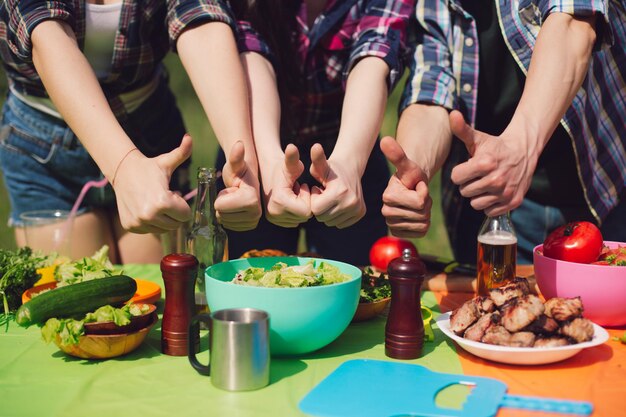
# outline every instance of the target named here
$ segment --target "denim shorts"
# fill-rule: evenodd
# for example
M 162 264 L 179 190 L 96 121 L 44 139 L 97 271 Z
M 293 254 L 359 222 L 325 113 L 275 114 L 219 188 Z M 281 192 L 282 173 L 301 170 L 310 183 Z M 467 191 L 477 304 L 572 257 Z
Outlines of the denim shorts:
M 86 181 L 103 179 L 103 175 L 93 160 L 72 131 L 63 121 L 30 107 L 9 92 L 3 108 L 2 123 L 0 130 L 0 164 L 11 205 L 9 226 L 21 226 L 20 214 L 28 210 L 51 209 L 70 210 Z M 147 157 L 153 157 L 178 147 L 185 132 L 183 120 L 165 80 L 147 100 L 120 124 L 136 145 Z M 99 189 L 92 188 L 86 196 L 79 210 L 83 212 L 96 208 L 116 208 L 116 203 L 112 186 Z M 189 190 L 188 160 L 173 174 L 170 184 L 171 189 L 185 193 Z

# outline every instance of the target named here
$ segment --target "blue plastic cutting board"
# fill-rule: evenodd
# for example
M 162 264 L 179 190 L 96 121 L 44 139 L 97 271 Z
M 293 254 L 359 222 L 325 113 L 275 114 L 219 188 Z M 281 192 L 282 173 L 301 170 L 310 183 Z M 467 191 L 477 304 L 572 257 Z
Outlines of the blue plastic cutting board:
M 364 360 L 352 360 L 345 362 L 319 384 L 300 402 L 299 406 L 302 411 L 311 415 L 329 417 L 369 417 L 412 416 L 435 417 L 445 416 L 454 417 L 468 416 L 475 417 L 488 417 L 496 415 L 500 406 L 583 415 L 589 415 L 592 411 L 592 405 L 586 402 L 568 401 L 507 395 L 505 384 L 495 379 L 433 372 L 422 366 L 388 361 Z M 456 384 L 468 385 L 474 387 L 460 410 L 441 408 L 435 404 L 435 398 L 438 392 L 447 387 Z

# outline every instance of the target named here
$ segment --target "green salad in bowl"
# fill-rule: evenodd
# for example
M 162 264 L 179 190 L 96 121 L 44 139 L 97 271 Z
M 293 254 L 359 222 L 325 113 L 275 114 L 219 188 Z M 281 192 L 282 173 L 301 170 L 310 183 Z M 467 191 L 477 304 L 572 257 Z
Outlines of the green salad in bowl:
M 252 286 L 269 287 L 306 287 L 328 285 L 347 281 L 351 278 L 349 274 L 341 272 L 338 267 L 326 262 L 318 262 L 317 267 L 313 259 L 302 265 L 289 265 L 284 262 L 277 262 L 268 270 L 262 267 L 249 267 L 237 273 L 232 281 L 235 284 Z

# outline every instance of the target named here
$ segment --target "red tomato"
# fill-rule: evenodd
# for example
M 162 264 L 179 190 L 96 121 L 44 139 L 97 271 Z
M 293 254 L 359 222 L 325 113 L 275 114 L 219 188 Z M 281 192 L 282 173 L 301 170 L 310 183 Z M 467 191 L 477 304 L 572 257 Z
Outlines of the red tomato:
M 391 236 L 386 236 L 377 240 L 370 249 L 369 258 L 372 266 L 381 271 L 386 271 L 390 261 L 402 255 L 404 249 L 409 249 L 412 256 L 418 256 L 418 252 L 413 243 L 407 240 Z
M 571 262 L 582 263 L 591 263 L 597 260 L 603 248 L 603 239 L 600 230 L 592 223 L 584 221 L 575 221 L 562 226 L 553 231 L 544 241 L 543 250 L 545 256 L 552 258 Z

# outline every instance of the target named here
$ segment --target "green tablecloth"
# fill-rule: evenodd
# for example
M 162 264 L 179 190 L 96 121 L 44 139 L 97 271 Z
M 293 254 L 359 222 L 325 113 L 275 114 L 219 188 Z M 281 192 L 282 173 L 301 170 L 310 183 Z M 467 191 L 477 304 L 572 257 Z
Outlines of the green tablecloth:
M 389 360 L 384 353 L 384 316 L 371 321 L 353 324 L 332 344 L 312 354 L 290 359 L 272 358 L 270 386 L 253 392 L 232 393 L 216 389 L 211 385 L 209 377 L 198 374 L 189 364 L 186 357 L 173 357 L 162 354 L 160 350 L 160 321 L 152 330 L 147 339 L 140 348 L 126 356 L 102 361 L 88 361 L 66 356 L 53 344 L 47 345 L 41 340 L 39 328 L 22 329 L 12 322 L 7 333 L 0 329 L 0 417 L 78 416 L 82 417 L 141 416 L 214 416 L 225 417 L 252 416 L 256 417 L 303 416 L 298 407 L 299 401 L 318 383 L 346 360 L 358 358 Z M 404 362 L 421 364 L 436 372 L 463 373 L 454 348 L 441 332 L 435 330 L 435 342 L 425 344 L 423 357 L 417 360 Z M 156 282 L 164 288 L 158 265 L 127 265 L 124 270 L 128 275 Z M 437 310 L 436 301 L 432 293 L 423 293 L 423 304 Z M 199 357 L 202 362 L 209 362 L 205 343 Z M 377 395 L 374 391 L 363 395 Z M 158 304 L 162 309 L 163 298 Z

